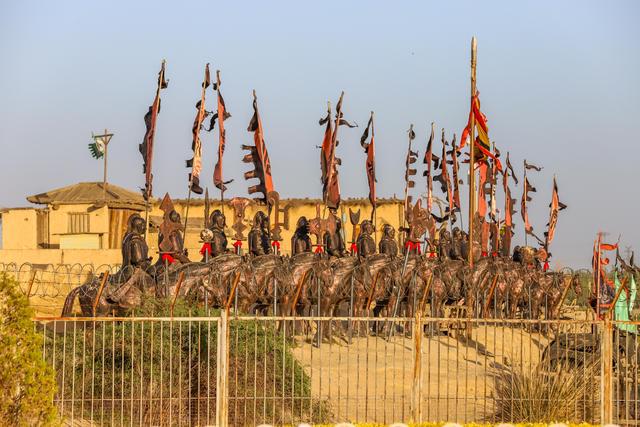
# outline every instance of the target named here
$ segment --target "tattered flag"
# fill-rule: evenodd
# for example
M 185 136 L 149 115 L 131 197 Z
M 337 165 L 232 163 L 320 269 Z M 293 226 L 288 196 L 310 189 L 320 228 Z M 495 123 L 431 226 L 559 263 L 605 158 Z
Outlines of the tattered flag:
M 445 195 L 448 203 L 447 212 L 451 214 L 455 209 L 453 199 L 453 194 L 451 186 L 448 172 L 448 168 L 446 158 L 446 149 L 447 143 L 445 137 L 445 131 L 446 130 L 442 129 L 442 135 L 441 139 L 442 145 L 442 152 L 439 164 L 440 168 L 440 174 L 434 176 L 434 180 L 440 182 L 441 190 Z
M 249 153 L 244 156 L 243 162 L 248 163 L 253 163 L 255 169 L 243 174 L 246 180 L 257 178 L 260 183 L 250 186 L 248 190 L 248 194 L 262 193 L 262 196 L 258 199 L 267 204 L 267 197 L 270 192 L 274 191 L 273 179 L 272 178 L 270 161 L 265 142 L 262 124 L 258 109 L 256 93 L 254 89 L 253 96 L 253 107 L 254 113 L 247 129 L 249 132 L 253 132 L 254 142 L 253 146 L 242 145 L 243 150 L 249 150 Z
M 148 201 L 152 195 L 152 183 L 153 179 L 152 168 L 154 141 L 157 117 L 160 112 L 161 106 L 160 91 L 168 87 L 168 81 L 165 80 L 165 61 L 162 61 L 161 68 L 158 75 L 156 94 L 153 103 L 149 108 L 147 113 L 145 114 L 144 119 L 146 130 L 143 141 L 139 146 L 139 150 L 143 158 L 143 172 L 145 175 L 145 187 L 142 191 L 144 200 Z
M 202 128 L 202 124 L 208 113 L 205 109 L 205 92 L 211 83 L 209 68 L 209 64 L 207 62 L 205 69 L 205 73 L 204 80 L 202 84 L 202 90 L 201 99 L 197 102 L 196 107 L 197 111 L 192 128 L 192 133 L 193 137 L 192 142 L 193 157 L 186 161 L 187 168 L 192 168 L 191 172 L 189 175 L 189 186 L 190 190 L 197 194 L 202 194 L 203 190 L 199 184 L 199 178 L 202 167 L 202 146 L 200 136 L 200 131 Z
M 217 112 L 212 116 L 208 131 L 210 131 L 214 128 L 216 119 L 219 121 L 219 135 L 218 158 L 214 168 L 213 182 L 217 188 L 224 192 L 226 189 L 226 185 L 232 182 L 233 180 L 224 181 L 222 169 L 223 163 L 223 158 L 226 142 L 226 131 L 224 125 L 224 121 L 232 115 L 226 110 L 225 103 L 220 90 L 221 83 L 220 80 L 220 73 L 218 69 L 216 73 L 216 83 L 214 87 L 217 91 Z
M 567 206 L 559 201 L 558 189 L 557 182 L 554 176 L 553 185 L 552 197 L 550 205 L 550 217 L 545 234 L 545 248 L 547 250 L 554 237 L 558 216 L 559 211 L 564 210 Z
M 543 168 L 527 162 L 525 158 L 524 163 L 524 167 L 526 170 L 530 170 L 541 171 Z
M 341 164 L 340 159 L 336 157 L 336 148 L 338 144 L 337 138 L 339 127 L 343 125 L 352 128 L 357 126 L 350 123 L 343 118 L 342 105 L 344 94 L 343 91 L 336 106 L 335 122 L 331 124 L 331 110 L 329 105 L 328 109 L 327 116 L 319 121 L 320 125 L 326 125 L 325 133 L 322 145 L 321 156 L 321 160 L 323 192 L 323 200 L 327 207 L 331 209 L 337 209 L 340 204 L 340 191 L 338 171 L 337 166 Z
M 426 168 L 423 174 L 426 178 L 427 182 L 427 209 L 430 214 L 432 212 L 433 198 L 432 172 L 433 152 L 433 142 L 435 131 L 435 123 L 432 122 L 431 127 L 431 131 L 426 150 L 423 162 L 426 166 Z
M 369 200 L 373 208 L 372 215 L 376 208 L 377 201 L 376 196 L 376 185 L 375 162 L 374 129 L 373 116 L 373 112 L 372 111 L 370 118 L 361 138 L 360 143 L 364 150 L 366 155 L 366 171 L 369 190 Z M 371 133 L 370 141 L 367 144 L 367 140 L 369 137 L 369 129 Z
M 405 162 L 405 199 L 404 203 L 405 207 L 405 213 L 409 212 L 411 208 L 412 201 L 412 197 L 409 193 L 409 189 L 414 188 L 416 183 L 410 178 L 416 175 L 417 170 L 411 167 L 417 161 L 418 157 L 418 152 L 414 152 L 412 149 L 412 143 L 416 135 L 413 129 L 413 124 L 411 124 L 408 133 L 409 144 Z

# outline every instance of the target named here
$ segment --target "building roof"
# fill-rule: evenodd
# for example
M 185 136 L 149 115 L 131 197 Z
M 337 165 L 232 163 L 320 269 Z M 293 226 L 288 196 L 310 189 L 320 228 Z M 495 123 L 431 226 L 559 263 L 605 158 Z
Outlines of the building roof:
M 102 182 L 83 182 L 27 197 L 27 201 L 37 204 L 57 205 L 66 204 L 101 204 L 106 202 L 107 206 L 115 208 L 144 209 L 145 203 L 141 194 L 136 192 L 131 191 L 116 185 L 107 183 L 106 190 L 106 200 Z

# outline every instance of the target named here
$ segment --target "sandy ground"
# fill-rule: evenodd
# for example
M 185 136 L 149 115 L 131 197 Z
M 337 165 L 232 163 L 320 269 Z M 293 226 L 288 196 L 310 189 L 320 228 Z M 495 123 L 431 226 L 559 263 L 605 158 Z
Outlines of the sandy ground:
M 453 421 L 462 422 L 479 421 L 492 412 L 493 382 L 492 375 L 496 370 L 508 368 L 530 370 L 538 363 L 548 340 L 540 334 L 527 332 L 523 328 L 492 326 L 473 327 L 471 338 L 467 338 L 453 330 L 448 335 L 443 331 L 422 338 L 420 383 L 422 397 L 420 405 L 423 421 Z M 413 339 L 397 336 L 390 338 L 370 336 L 353 339 L 351 346 L 343 342 L 324 343 L 318 348 L 303 340 L 293 352 L 311 376 L 313 396 L 328 400 L 336 419 L 355 421 L 373 421 L 385 423 L 410 420 L 412 408 L 412 391 L 414 382 Z

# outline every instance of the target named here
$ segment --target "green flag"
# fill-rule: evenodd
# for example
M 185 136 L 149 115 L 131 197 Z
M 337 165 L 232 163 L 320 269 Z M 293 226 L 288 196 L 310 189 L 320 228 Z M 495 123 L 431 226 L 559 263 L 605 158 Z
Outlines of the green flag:
M 628 302 L 626 292 L 621 292 L 615 306 L 615 315 L 614 319 L 617 321 L 626 322 L 630 321 L 630 310 L 633 306 L 636 296 L 636 285 L 633 274 L 630 279 L 630 297 Z M 636 325 L 625 323 L 616 324 L 618 329 L 634 333 L 636 333 L 637 329 Z M 616 291 L 622 286 L 618 278 L 617 271 L 614 275 L 614 280 Z

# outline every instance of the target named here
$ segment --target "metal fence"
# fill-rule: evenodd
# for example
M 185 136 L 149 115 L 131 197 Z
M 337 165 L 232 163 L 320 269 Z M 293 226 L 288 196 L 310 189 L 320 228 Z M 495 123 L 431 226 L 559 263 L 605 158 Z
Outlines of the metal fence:
M 81 420 L 103 425 L 238 425 L 316 423 L 349 421 L 389 423 L 399 421 L 513 422 L 558 420 L 632 424 L 640 417 L 638 362 L 640 358 L 637 324 L 602 321 L 544 321 L 480 319 L 390 318 L 334 318 L 234 317 L 222 313 L 216 317 L 147 318 L 101 318 L 37 319 L 36 325 L 43 335 L 42 355 L 55 371 L 59 387 L 55 402 L 63 416 L 75 423 Z

